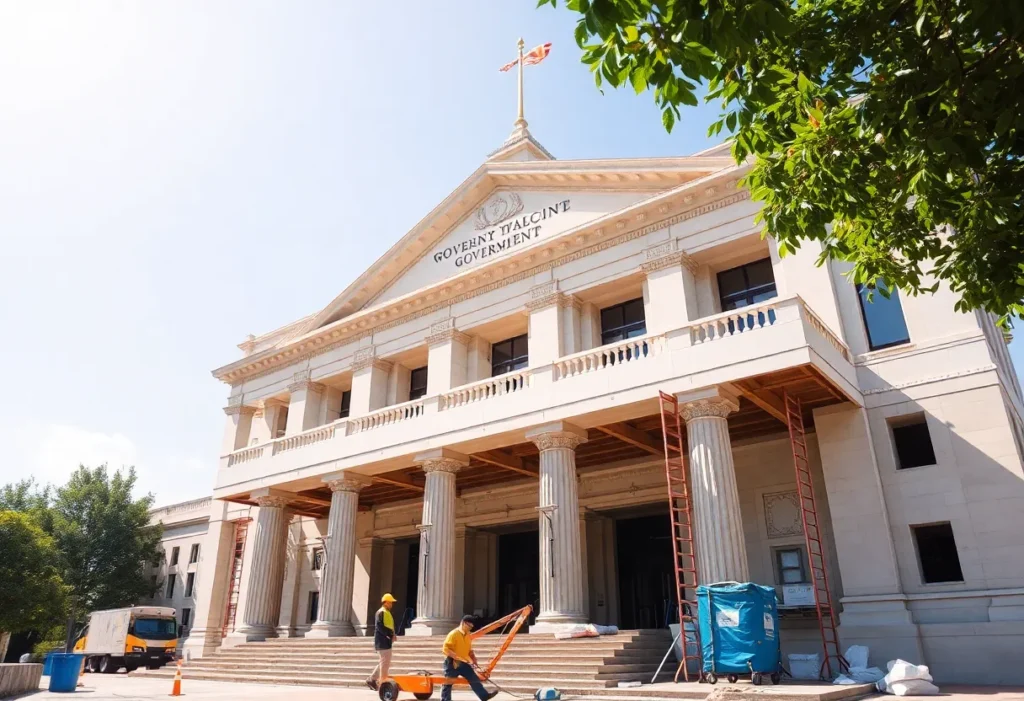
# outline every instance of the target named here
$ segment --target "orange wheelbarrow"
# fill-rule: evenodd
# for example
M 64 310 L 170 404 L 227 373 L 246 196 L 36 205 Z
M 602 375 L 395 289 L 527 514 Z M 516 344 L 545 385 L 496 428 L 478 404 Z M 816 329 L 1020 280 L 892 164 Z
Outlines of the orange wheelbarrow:
M 411 674 L 393 675 L 379 685 L 378 694 L 381 701 L 397 701 L 400 691 L 410 693 L 420 701 L 426 701 L 432 697 L 435 687 L 451 684 L 455 687 L 469 687 L 468 681 L 462 678 L 447 678 L 443 676 L 433 675 L 426 671 L 419 671 Z M 496 653 L 484 669 L 479 671 L 478 676 L 482 682 L 486 682 L 519 630 L 527 620 L 533 609 L 528 605 L 471 633 L 471 639 L 475 639 L 501 627 L 511 621 L 515 622 Z

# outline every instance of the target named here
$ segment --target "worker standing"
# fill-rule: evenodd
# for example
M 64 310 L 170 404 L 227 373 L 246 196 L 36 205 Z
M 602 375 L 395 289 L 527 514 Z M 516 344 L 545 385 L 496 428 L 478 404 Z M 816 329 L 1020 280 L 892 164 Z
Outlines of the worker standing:
M 385 593 L 381 599 L 382 605 L 375 614 L 374 631 L 374 649 L 378 652 L 379 663 L 365 682 L 374 691 L 378 690 L 379 683 L 387 679 L 392 655 L 392 647 L 396 636 L 394 620 L 391 610 L 396 600 L 390 593 Z
M 443 646 L 444 659 L 443 670 L 445 678 L 452 679 L 460 676 L 467 680 L 480 701 L 488 701 L 498 694 L 498 691 L 488 692 L 481 682 L 475 670 L 477 663 L 476 657 L 472 650 L 472 641 L 470 635 L 474 625 L 472 616 L 466 615 L 462 619 L 458 628 L 454 629 L 446 636 Z M 452 695 L 452 684 L 442 685 L 441 696 L 441 701 L 451 701 Z

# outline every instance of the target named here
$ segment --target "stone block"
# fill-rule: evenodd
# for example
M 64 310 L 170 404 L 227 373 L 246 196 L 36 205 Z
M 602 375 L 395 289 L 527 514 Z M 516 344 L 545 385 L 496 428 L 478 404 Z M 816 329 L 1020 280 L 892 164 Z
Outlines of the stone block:
M 42 673 L 42 664 L 0 664 L 0 698 L 4 698 L 18 695 L 29 692 L 33 692 L 39 689 Z

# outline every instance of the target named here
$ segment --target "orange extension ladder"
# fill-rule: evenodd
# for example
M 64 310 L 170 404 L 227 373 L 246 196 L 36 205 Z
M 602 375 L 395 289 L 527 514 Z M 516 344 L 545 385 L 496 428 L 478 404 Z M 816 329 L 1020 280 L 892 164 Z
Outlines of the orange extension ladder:
M 675 579 L 680 628 L 680 641 L 682 652 L 682 659 L 673 679 L 678 682 L 681 671 L 686 681 L 690 681 L 690 660 L 696 660 L 697 675 L 699 680 L 701 667 L 699 631 L 697 616 L 696 588 L 698 579 L 692 512 L 688 479 L 688 464 L 678 409 L 678 399 L 674 396 L 660 391 L 660 406 L 664 445 L 665 463 L 671 521 Z M 687 642 L 687 624 L 691 624 L 693 637 L 696 642 L 697 655 L 689 654 Z M 687 589 L 691 591 L 692 597 L 687 597 Z
M 801 402 L 786 393 L 784 399 L 788 427 L 795 468 L 798 496 L 806 546 L 813 584 L 819 628 L 821 634 L 824 658 L 818 676 L 827 671 L 826 681 L 833 678 L 833 660 L 839 672 L 849 671 L 849 665 L 839 650 L 839 642 L 836 626 L 836 617 L 828 581 L 827 569 L 808 457 Z
M 248 526 L 250 519 L 246 518 L 235 521 L 235 535 L 234 546 L 229 574 L 229 584 L 222 635 L 225 636 L 230 633 L 234 626 L 238 605 L 238 600 L 242 574 L 244 549 L 247 535 Z

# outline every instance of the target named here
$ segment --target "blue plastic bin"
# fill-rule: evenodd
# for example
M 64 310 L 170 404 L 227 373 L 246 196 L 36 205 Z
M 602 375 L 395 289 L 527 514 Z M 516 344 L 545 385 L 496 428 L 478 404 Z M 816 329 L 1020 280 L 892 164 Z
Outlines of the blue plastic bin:
M 762 674 L 777 674 L 780 670 L 780 643 L 776 594 L 774 588 L 751 583 L 720 583 L 699 586 L 697 590 L 698 612 L 704 673 L 717 675 L 757 675 L 755 682 L 759 681 Z
M 52 653 L 45 653 L 43 657 L 43 669 L 42 674 L 45 676 L 50 676 L 52 669 Z
M 48 688 L 49 692 L 75 692 L 84 657 L 84 655 L 76 653 L 53 653 L 50 655 L 51 665 L 50 682 Z

